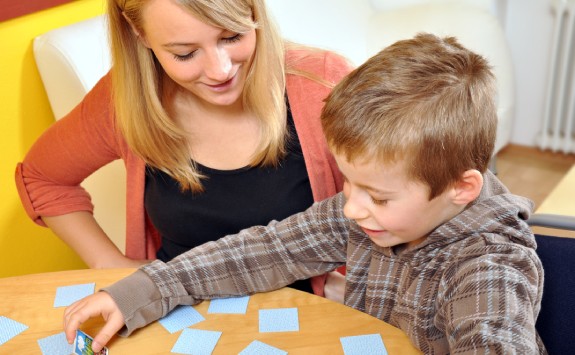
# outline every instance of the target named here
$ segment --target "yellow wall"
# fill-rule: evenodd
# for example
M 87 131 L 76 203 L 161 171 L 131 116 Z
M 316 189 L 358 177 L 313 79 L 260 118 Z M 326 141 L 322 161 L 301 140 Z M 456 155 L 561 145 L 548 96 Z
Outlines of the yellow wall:
M 14 183 L 14 172 L 16 164 L 22 159 L 34 141 L 54 120 L 32 53 L 32 41 L 34 37 L 47 31 L 104 13 L 105 0 L 79 0 L 29 15 L 5 21 L 0 23 L 0 47 L 2 51 L 0 57 L 0 277 L 31 273 L 81 268 L 86 266 L 75 254 L 48 229 L 36 225 L 26 215 L 21 205 Z

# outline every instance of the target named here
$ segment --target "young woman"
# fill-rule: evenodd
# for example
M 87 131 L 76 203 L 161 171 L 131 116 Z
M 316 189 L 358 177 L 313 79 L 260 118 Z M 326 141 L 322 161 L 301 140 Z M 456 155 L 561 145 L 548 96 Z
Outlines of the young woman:
M 326 146 L 319 122 L 320 111 L 331 87 L 352 69 L 346 60 L 332 53 L 295 46 L 283 41 L 267 14 L 263 0 L 108 0 L 108 9 L 113 67 L 73 111 L 50 128 L 35 144 L 17 169 L 16 180 L 21 198 L 29 216 L 39 224 L 48 226 L 92 268 L 131 267 L 156 258 L 166 261 L 196 246 L 253 225 L 265 224 L 274 219 L 280 220 L 338 192 L 342 185 L 342 178 Z M 95 170 L 115 159 L 123 159 L 127 170 L 127 223 L 126 256 L 119 251 L 94 219 L 89 195 L 80 187 L 80 183 Z M 312 281 L 314 293 L 324 294 L 324 285 L 328 297 L 342 300 L 343 279 L 334 274 L 327 279 L 320 277 Z M 306 281 L 296 288 L 309 289 L 310 283 Z

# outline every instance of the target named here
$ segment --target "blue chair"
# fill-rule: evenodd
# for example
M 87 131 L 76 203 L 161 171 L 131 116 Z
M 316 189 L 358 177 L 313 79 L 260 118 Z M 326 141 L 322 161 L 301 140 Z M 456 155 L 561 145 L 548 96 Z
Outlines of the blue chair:
M 536 322 L 536 328 L 550 355 L 569 354 L 575 354 L 575 238 L 560 237 L 544 235 L 535 235 L 537 246 L 537 253 L 541 260 L 545 273 L 544 278 L 543 295 L 540 313 Z M 527 221 L 530 226 L 537 226 L 560 229 L 575 230 L 575 218 L 552 215 L 535 214 Z

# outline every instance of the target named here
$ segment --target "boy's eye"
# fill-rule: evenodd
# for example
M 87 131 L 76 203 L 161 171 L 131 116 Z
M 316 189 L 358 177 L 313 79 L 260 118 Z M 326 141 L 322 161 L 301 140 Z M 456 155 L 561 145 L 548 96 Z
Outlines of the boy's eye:
M 371 201 L 376 205 L 386 205 L 388 201 L 389 200 L 381 200 L 375 199 L 372 197 L 371 196 Z

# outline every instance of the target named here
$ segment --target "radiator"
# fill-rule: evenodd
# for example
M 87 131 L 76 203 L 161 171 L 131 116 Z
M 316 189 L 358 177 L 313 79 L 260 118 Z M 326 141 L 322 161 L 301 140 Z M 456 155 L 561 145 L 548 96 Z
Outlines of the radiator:
M 575 51 L 574 41 L 575 21 L 575 0 L 553 0 L 552 4 L 555 16 L 554 32 L 553 33 L 551 58 L 549 67 L 548 82 L 546 90 L 545 107 L 541 129 L 537 137 L 536 143 L 539 148 L 568 153 L 575 153 Z

